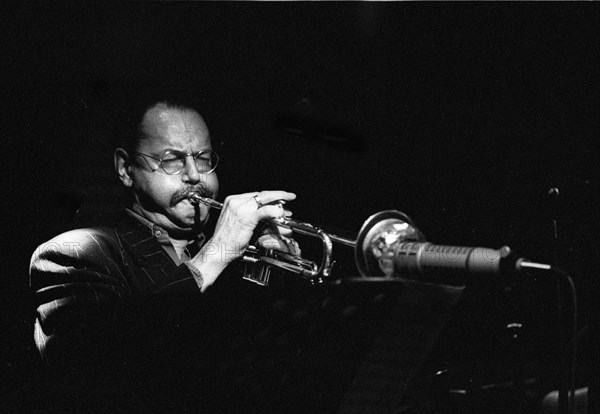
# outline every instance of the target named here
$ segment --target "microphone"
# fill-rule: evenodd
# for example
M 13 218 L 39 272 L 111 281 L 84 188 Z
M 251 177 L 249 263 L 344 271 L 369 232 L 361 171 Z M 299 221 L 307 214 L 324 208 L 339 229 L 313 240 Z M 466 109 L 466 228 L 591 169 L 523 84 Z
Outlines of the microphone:
M 550 270 L 551 266 L 530 261 L 524 258 L 518 258 L 507 245 L 497 249 L 433 244 L 425 241 L 425 237 L 413 224 L 409 217 L 402 213 L 394 210 L 389 210 L 372 215 L 365 223 L 358 236 L 355 253 L 356 263 L 361 276 L 374 279 L 381 275 L 388 279 L 404 279 L 447 284 L 464 284 L 465 276 L 473 275 L 484 276 L 503 276 L 521 272 L 528 269 Z
M 405 241 L 396 243 L 393 249 L 394 261 L 394 275 L 417 275 L 435 272 L 456 272 L 466 274 L 489 275 L 499 275 L 513 261 L 510 248 L 506 245 L 497 250 L 488 248 L 441 245 L 424 242 Z

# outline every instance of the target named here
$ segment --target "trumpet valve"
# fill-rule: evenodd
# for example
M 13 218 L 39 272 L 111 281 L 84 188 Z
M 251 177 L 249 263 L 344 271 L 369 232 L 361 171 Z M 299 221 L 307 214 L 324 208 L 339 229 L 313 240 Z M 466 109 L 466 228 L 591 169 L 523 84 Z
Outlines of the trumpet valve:
M 243 274 L 243 279 L 257 284 L 261 286 L 268 286 L 271 272 L 270 266 L 261 261 L 261 253 L 256 246 L 251 245 L 246 250 L 242 258 L 245 263 Z

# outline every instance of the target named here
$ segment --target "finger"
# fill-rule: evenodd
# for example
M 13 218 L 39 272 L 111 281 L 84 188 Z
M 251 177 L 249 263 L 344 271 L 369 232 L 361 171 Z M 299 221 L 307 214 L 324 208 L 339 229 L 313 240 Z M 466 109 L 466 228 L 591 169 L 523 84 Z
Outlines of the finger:
M 293 238 L 283 237 L 283 239 L 286 244 L 288 253 L 289 253 L 296 256 L 301 256 L 301 250 L 298 243 L 293 239 Z
M 258 196 L 262 205 L 268 204 L 275 201 L 281 200 L 290 201 L 296 199 L 296 195 L 293 193 L 282 191 L 273 190 L 271 191 L 262 191 L 258 193 Z
M 287 252 L 287 246 L 283 239 L 276 237 L 271 234 L 267 234 L 262 236 L 257 239 L 258 244 L 264 248 L 273 249 Z
M 288 226 L 284 226 L 280 225 L 275 222 L 272 227 L 273 230 L 283 236 L 290 236 L 294 233 L 293 232 Z M 291 219 L 292 213 L 290 210 L 285 210 L 285 208 L 283 214 L 281 217 L 287 220 Z
M 244 202 L 252 201 L 254 202 L 253 196 L 257 196 L 258 192 L 253 192 L 249 193 L 237 194 L 227 196 L 224 201 L 224 205 L 228 204 L 232 202 L 238 203 L 239 202 L 240 204 Z
M 267 234 L 258 238 L 257 242 L 261 246 L 265 248 L 273 249 L 281 251 L 297 256 L 301 256 L 301 251 L 297 242 L 291 238 L 285 237 L 277 237 L 271 234 Z
M 277 232 L 282 236 L 286 236 L 288 237 L 292 235 L 293 233 L 293 232 L 289 227 L 281 226 L 277 225 L 276 228 Z
M 264 205 L 257 209 L 259 220 L 268 219 L 275 219 L 280 218 L 284 216 L 284 210 L 281 204 L 271 204 L 267 205 Z
M 286 203 L 286 201 L 284 200 L 279 199 L 274 201 L 268 202 L 262 203 L 261 201 L 261 206 L 264 205 L 272 205 L 281 204 L 283 207 Z M 258 197 L 257 195 L 256 197 Z
M 248 198 L 250 198 L 260 193 L 258 191 L 254 191 L 254 192 L 243 193 L 231 196 L 233 197 Z

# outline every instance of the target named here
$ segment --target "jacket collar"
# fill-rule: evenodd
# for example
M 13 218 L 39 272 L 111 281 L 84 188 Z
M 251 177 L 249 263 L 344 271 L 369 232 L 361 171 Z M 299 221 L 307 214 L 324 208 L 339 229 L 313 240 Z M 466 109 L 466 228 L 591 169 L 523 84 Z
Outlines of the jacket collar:
M 124 218 L 121 226 L 120 233 L 123 239 L 129 246 L 136 257 L 144 258 L 148 265 L 155 266 L 160 266 L 165 264 L 163 259 L 167 259 L 175 265 L 179 265 L 180 261 L 177 255 L 166 230 L 130 209 L 126 209 Z M 204 244 L 205 238 L 204 234 L 201 234 L 188 242 L 189 250 L 196 251 Z

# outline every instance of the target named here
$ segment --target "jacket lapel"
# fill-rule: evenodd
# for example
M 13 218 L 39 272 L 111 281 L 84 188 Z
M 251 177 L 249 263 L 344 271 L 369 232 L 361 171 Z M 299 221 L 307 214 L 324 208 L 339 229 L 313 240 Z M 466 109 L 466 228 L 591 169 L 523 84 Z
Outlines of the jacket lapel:
M 172 282 L 168 275 L 173 274 L 177 266 L 168 255 L 149 229 L 133 218 L 125 216 L 123 225 L 117 229 L 118 235 L 123 244 L 123 247 L 132 262 L 128 266 L 130 271 L 134 272 L 138 288 L 145 290 L 156 290 L 162 288 L 164 285 Z

